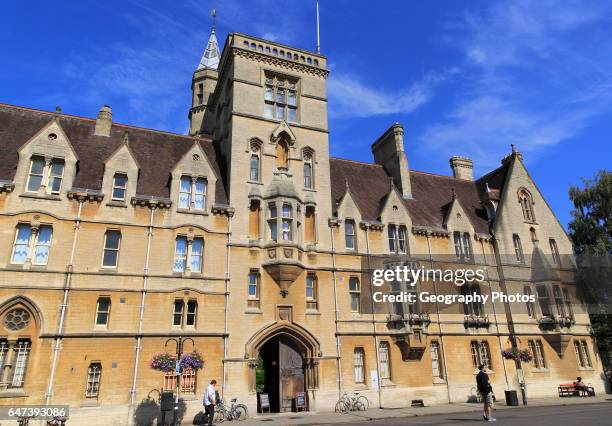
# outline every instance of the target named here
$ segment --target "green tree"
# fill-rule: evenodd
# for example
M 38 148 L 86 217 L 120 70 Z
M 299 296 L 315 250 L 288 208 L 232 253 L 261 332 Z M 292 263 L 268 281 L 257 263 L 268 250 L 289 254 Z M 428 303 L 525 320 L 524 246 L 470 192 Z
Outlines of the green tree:
M 569 195 L 575 207 L 571 213 L 573 218 L 569 225 L 569 235 L 573 242 L 576 254 L 578 254 L 578 282 L 584 297 L 589 306 L 592 327 L 604 365 L 607 371 L 612 370 L 612 312 L 610 308 L 612 300 L 610 268 L 610 256 L 612 252 L 612 173 L 603 170 L 598 172 L 594 179 L 583 180 L 584 188 L 570 187 Z

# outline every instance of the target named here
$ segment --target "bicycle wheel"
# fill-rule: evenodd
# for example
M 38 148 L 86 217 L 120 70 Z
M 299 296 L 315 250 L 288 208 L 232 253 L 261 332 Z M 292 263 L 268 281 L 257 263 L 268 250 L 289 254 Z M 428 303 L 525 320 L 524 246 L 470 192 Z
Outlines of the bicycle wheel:
M 362 409 L 365 411 L 369 409 L 369 400 L 364 396 L 359 396 L 356 401 L 362 404 L 364 408 Z
M 219 423 L 223 422 L 226 418 L 227 413 L 226 412 L 225 408 L 223 406 L 217 405 L 217 407 L 215 407 L 215 411 L 214 416 L 213 418 L 215 423 Z
M 349 409 L 349 407 L 344 400 L 339 400 L 341 401 L 338 401 L 335 407 L 335 411 L 343 414 L 348 413 Z
M 246 419 L 248 415 L 247 412 L 247 408 L 246 406 L 242 404 L 238 404 L 235 408 L 235 410 L 233 414 L 233 418 L 240 421 Z
M 366 409 L 364 405 L 359 401 L 357 401 L 359 400 L 355 401 L 352 407 L 352 410 L 355 411 L 365 411 Z

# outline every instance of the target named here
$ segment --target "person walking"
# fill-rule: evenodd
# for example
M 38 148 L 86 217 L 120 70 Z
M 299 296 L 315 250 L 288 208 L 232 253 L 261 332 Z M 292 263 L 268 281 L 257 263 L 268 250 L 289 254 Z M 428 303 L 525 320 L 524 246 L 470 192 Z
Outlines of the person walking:
M 496 421 L 496 419 L 492 417 L 493 403 L 493 392 L 492 387 L 490 383 L 488 374 L 484 371 L 486 367 L 481 363 L 478 368 L 479 372 L 476 377 L 477 388 L 483 399 L 484 405 L 484 410 L 483 417 L 485 421 Z
M 212 426 L 213 422 L 215 408 L 216 402 L 216 392 L 215 390 L 216 380 L 213 379 L 207 387 L 205 391 L 204 397 L 204 401 L 205 411 L 208 417 L 208 426 Z

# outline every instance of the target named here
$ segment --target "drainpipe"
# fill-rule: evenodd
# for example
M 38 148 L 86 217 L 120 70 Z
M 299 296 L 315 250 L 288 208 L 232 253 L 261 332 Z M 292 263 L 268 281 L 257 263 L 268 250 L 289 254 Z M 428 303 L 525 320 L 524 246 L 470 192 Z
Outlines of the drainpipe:
M 480 240 L 483 255 L 484 257 L 485 271 L 489 289 L 489 293 L 492 298 L 492 288 L 488 268 L 487 256 L 485 251 L 483 239 Z M 495 305 L 492 301 L 492 305 L 499 345 L 500 353 L 504 350 L 503 349 L 499 327 L 499 324 L 496 311 Z M 504 374 L 506 383 L 506 388 L 510 391 L 509 381 L 506 367 L 504 362 L 502 359 L 502 365 L 504 370 Z
M 368 279 L 368 286 L 370 290 L 371 299 L 372 319 L 373 330 L 375 347 L 376 361 L 376 367 L 378 378 L 378 388 L 379 404 L 379 408 L 383 409 L 384 407 L 382 396 L 382 381 L 380 375 L 379 344 L 376 326 L 375 306 L 374 304 L 372 283 L 371 276 L 371 257 L 369 242 L 369 225 L 365 224 L 364 228 L 366 237 L 366 255 L 367 259 Z
M 84 202 L 84 198 L 78 198 L 78 211 L 75 221 L 73 239 L 70 258 L 67 266 L 66 277 L 63 296 L 60 312 L 60 318 L 57 329 L 53 351 L 53 357 L 48 388 L 45 397 L 45 406 L 48 406 L 51 400 L 52 393 L 57 362 L 61 348 L 62 337 L 61 336 L 63 329 L 69 294 L 77 242 L 78 231 L 80 227 L 82 208 Z
M 338 390 L 339 398 L 341 398 L 342 394 L 343 381 L 341 363 L 341 343 L 339 333 L 339 314 L 337 292 L 337 284 L 336 261 L 335 256 L 336 256 L 334 235 L 333 234 L 333 225 L 330 221 L 329 225 L 331 242 L 332 262 L 333 285 L 334 293 L 335 315 L 336 350 L 337 354 L 338 383 Z
M 228 325 L 229 303 L 229 299 L 230 293 L 229 288 L 231 275 L 230 272 L 230 267 L 232 236 L 232 222 L 233 214 L 232 210 L 227 212 L 228 218 L 228 225 L 226 245 L 227 246 L 226 255 L 225 291 L 224 323 L 223 350 L 224 356 L 223 354 L 222 372 L 223 380 L 221 388 L 221 398 L 223 398 L 226 386 L 226 376 L 227 372 L 226 365 L 228 346 Z
M 441 326 L 441 317 L 439 309 L 439 304 L 436 298 L 435 305 L 438 326 L 438 330 L 440 341 L 440 346 L 442 353 L 442 357 L 444 372 L 446 383 L 448 403 L 452 403 L 451 396 L 450 388 L 449 377 L 446 358 L 446 354 L 444 340 L 442 331 Z M 434 268 L 433 259 L 431 247 L 431 231 L 426 233 L 428 248 L 428 254 L 429 258 L 430 268 L 432 271 Z M 438 294 L 435 280 L 433 281 L 434 293 L 436 295 Z
M 507 294 L 507 291 L 501 256 L 499 250 L 499 244 L 492 226 L 491 227 L 490 232 L 492 236 L 493 247 L 494 251 L 496 264 L 499 278 L 499 282 L 500 288 L 503 293 Z M 509 336 L 512 348 L 518 348 L 512 316 L 509 302 L 505 299 L 504 304 L 504 308 L 508 326 Z M 521 394 L 523 402 L 523 405 L 527 405 L 526 390 L 524 382 L 521 382 L 518 376 L 519 372 L 522 368 L 520 359 L 515 359 L 516 372 L 518 381 L 521 388 Z
M 128 421 L 131 421 L 131 410 L 132 410 L 136 394 L 136 390 L 138 371 L 140 353 L 142 348 L 142 334 L 144 318 L 145 305 L 145 301 L 147 290 L 149 270 L 150 254 L 150 249 L 153 232 L 153 226 L 154 212 L 156 207 L 153 203 L 150 207 L 150 218 L 147 237 L 147 245 L 145 263 L 143 274 L 143 286 L 141 292 L 141 300 L 140 305 L 138 327 L 134 367 L 132 386 L 130 392 L 130 407 Z

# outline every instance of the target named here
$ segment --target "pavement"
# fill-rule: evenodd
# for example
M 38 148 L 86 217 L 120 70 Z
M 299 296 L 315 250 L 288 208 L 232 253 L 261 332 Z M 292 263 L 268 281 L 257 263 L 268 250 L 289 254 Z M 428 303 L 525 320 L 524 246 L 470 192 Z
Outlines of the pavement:
M 364 412 L 353 412 L 345 414 L 331 413 L 288 413 L 268 415 L 258 415 L 240 422 L 240 426 L 259 425 L 281 426 L 298 425 L 317 425 L 375 423 L 389 425 L 438 424 L 443 425 L 468 423 L 475 421 L 482 423 L 482 403 L 455 403 L 440 405 L 411 408 L 385 409 L 374 408 Z M 521 424 L 527 422 L 538 426 L 555 425 L 571 423 L 593 425 L 603 424 L 610 426 L 612 417 L 612 395 L 602 395 L 589 398 L 570 397 L 562 398 L 545 398 L 531 399 L 528 406 L 507 406 L 502 402 L 497 402 L 494 416 L 500 424 Z

